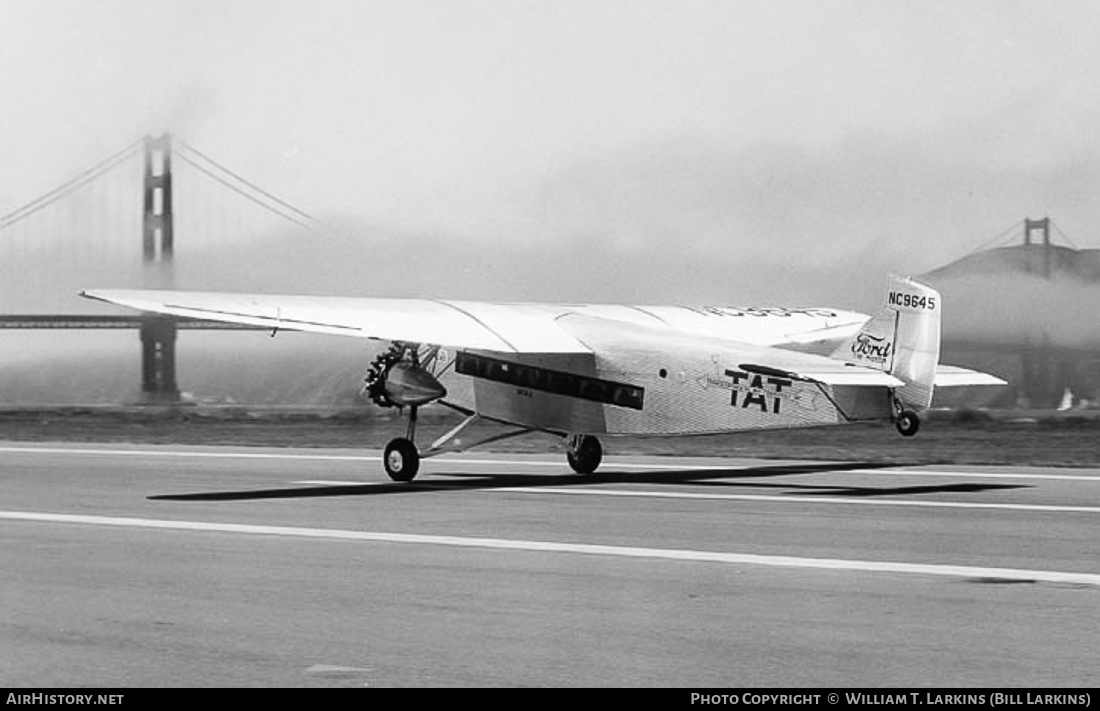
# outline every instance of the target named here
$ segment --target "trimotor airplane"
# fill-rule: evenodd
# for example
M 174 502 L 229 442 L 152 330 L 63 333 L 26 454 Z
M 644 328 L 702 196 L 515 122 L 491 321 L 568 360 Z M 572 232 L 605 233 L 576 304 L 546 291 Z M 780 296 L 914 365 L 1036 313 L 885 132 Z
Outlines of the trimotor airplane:
M 942 299 L 937 291 L 914 280 L 891 275 L 882 309 L 874 316 L 829 308 L 755 308 L 587 305 L 360 298 L 143 290 L 88 290 L 81 295 L 145 312 L 281 329 L 337 334 L 391 342 L 370 364 L 362 392 L 379 405 L 409 408 L 406 433 L 387 444 L 382 461 L 393 481 L 412 481 L 423 457 L 539 430 L 566 437 L 567 460 L 575 472 L 591 475 L 602 461 L 601 435 L 691 435 L 765 429 L 788 429 L 876 420 L 892 422 L 903 437 L 916 434 L 936 386 L 1005 384 L 996 376 L 939 364 Z M 415 443 L 418 407 L 437 401 L 466 415 L 465 420 L 422 452 Z M 456 437 L 480 417 L 518 429 L 460 447 Z

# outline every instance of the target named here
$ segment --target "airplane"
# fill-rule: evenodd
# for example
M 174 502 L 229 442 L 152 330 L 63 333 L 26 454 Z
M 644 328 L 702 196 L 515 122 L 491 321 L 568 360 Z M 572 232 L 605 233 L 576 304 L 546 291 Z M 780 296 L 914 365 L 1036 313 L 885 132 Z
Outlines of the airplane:
M 890 274 L 883 306 L 874 316 L 830 308 L 759 308 L 520 303 L 147 290 L 91 289 L 80 295 L 147 313 L 271 328 L 352 336 L 390 343 L 368 366 L 362 393 L 379 406 L 408 409 L 406 432 L 386 445 L 382 463 L 392 481 L 412 482 L 423 458 L 532 432 L 552 433 L 565 438 L 567 463 L 579 474 L 594 474 L 603 459 L 601 437 L 698 435 L 769 429 L 790 429 L 872 421 L 892 422 L 902 437 L 916 435 L 936 387 L 1006 384 L 1000 377 L 939 363 L 942 298 L 935 289 L 910 278 Z M 416 444 L 417 409 L 436 401 L 466 416 L 457 426 L 422 451 Z M 463 446 L 457 436 L 481 418 L 517 429 Z

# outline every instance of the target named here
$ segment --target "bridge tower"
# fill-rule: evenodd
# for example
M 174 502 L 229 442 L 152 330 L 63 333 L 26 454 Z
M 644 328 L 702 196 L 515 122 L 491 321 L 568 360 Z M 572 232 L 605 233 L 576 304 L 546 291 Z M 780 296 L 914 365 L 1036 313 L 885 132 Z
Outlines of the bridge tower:
M 1045 334 L 1040 341 L 1027 344 L 1021 352 L 1021 390 L 1025 402 L 1032 406 L 1049 407 L 1058 403 L 1064 391 L 1075 378 L 1075 368 L 1072 359 L 1049 345 Z M 1026 218 L 1024 222 L 1024 267 L 1026 271 L 1039 274 L 1047 280 L 1052 279 L 1054 250 L 1051 241 L 1051 221 L 1048 216 L 1038 219 Z M 1033 232 L 1041 233 L 1042 261 L 1035 265 L 1031 249 Z
M 143 256 L 148 286 L 158 288 L 172 288 L 173 224 L 172 201 L 171 136 L 166 133 L 158 137 L 146 137 L 144 144 L 144 167 Z M 142 399 L 149 403 L 179 402 L 179 392 L 176 380 L 176 365 L 175 350 L 177 330 L 175 320 L 156 316 L 148 316 L 143 319 L 140 329 L 142 348 Z
M 1032 231 L 1037 230 L 1042 233 L 1043 255 L 1043 264 L 1042 275 L 1049 280 L 1051 276 L 1051 258 L 1050 217 L 1046 217 L 1039 219 L 1025 218 L 1024 227 L 1024 246 L 1029 247 L 1032 243 Z M 1032 268 L 1030 255 L 1025 254 L 1025 266 L 1029 272 Z

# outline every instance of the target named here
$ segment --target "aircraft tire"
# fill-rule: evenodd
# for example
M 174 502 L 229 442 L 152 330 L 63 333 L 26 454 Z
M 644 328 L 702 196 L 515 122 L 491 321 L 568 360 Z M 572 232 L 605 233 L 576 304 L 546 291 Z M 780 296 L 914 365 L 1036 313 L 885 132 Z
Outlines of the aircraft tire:
M 413 480 L 419 469 L 420 456 L 414 443 L 405 438 L 395 438 L 389 442 L 385 449 L 383 461 L 387 474 L 394 482 L 408 482 Z
M 596 437 L 585 435 L 579 437 L 579 441 L 575 448 L 567 449 L 567 460 L 571 467 L 576 473 L 587 475 L 594 473 L 602 461 L 602 446 Z
M 895 425 L 898 431 L 902 436 L 909 437 L 916 435 L 920 428 L 920 419 L 916 412 L 909 410 L 904 410 L 898 416 L 895 422 Z

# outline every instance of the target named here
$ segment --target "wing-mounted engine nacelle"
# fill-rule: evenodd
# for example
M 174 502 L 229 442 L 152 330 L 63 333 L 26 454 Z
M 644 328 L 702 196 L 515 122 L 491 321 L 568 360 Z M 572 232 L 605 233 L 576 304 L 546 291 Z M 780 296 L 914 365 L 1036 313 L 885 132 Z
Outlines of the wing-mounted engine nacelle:
M 426 404 L 445 396 L 446 390 L 433 375 L 418 365 L 410 362 L 403 361 L 393 365 L 387 372 L 384 379 L 383 390 L 387 399 L 400 406 L 417 406 Z
M 447 391 L 441 383 L 426 369 L 436 354 L 432 348 L 423 359 L 416 344 L 395 343 L 389 350 L 381 354 L 371 363 L 366 376 L 362 395 L 369 398 L 381 407 L 420 406 L 444 397 Z

